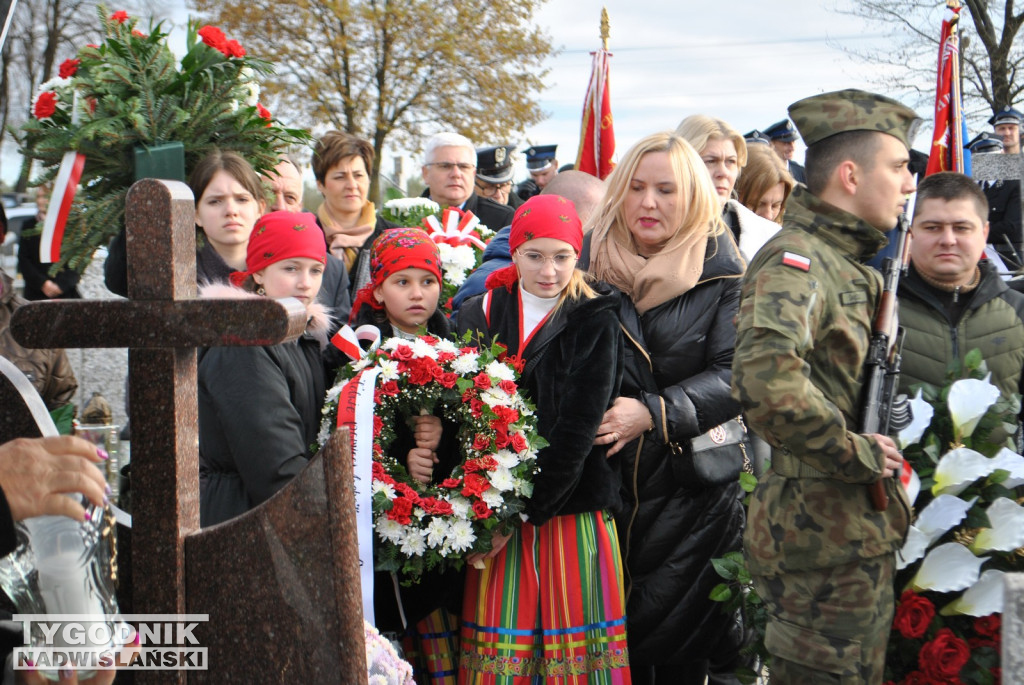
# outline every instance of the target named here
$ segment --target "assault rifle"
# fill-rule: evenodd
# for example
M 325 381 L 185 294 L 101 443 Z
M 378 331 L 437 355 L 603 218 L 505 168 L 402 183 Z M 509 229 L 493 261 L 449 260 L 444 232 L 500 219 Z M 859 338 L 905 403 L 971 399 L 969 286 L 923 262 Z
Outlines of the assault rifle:
M 883 289 L 872 327 L 869 350 L 865 365 L 865 386 L 860 430 L 861 434 L 877 434 L 888 435 L 893 418 L 900 367 L 904 331 L 900 326 L 895 333 L 895 343 L 891 340 L 897 312 L 897 290 L 900 277 L 906 273 L 909 263 L 909 248 L 910 242 L 909 227 L 913 211 L 914 199 L 912 195 L 904 213 L 900 217 L 897 236 L 897 258 L 885 258 L 882 268 Z M 868 485 L 873 506 L 878 511 L 884 511 L 888 508 L 889 498 L 885 490 L 884 478 Z

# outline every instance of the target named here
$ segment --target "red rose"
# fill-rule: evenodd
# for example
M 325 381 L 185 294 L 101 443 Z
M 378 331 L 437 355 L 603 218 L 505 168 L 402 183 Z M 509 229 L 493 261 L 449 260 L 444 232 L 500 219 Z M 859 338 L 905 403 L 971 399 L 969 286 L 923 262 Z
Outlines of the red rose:
M 930 600 L 907 589 L 902 595 L 894 617 L 893 626 L 904 638 L 920 638 L 924 636 L 935 614 L 935 607 Z
M 901 685 L 936 685 L 935 681 L 930 678 L 920 671 L 913 671 L 905 676 L 904 680 L 902 681 Z
M 256 107 L 259 117 L 263 119 L 267 122 L 266 126 L 270 127 L 272 120 L 272 116 L 269 110 L 267 110 L 261 103 L 257 103 Z
M 406 483 L 396 483 L 395 488 L 396 492 L 412 501 L 414 504 L 419 498 L 418 494 Z
M 218 28 L 214 26 L 208 25 L 200 28 L 197 32 L 203 43 L 223 53 L 225 52 L 226 38 L 225 34 Z
M 476 451 L 486 451 L 490 446 L 490 437 L 484 434 L 477 433 L 474 438 L 472 449 Z
M 428 344 L 432 346 L 436 346 L 439 341 L 438 338 L 431 336 L 427 335 L 419 336 L 419 338 Z
M 473 503 L 472 508 L 476 519 L 485 519 L 491 516 L 492 511 L 483 500 L 478 500 Z
M 386 514 L 388 518 L 397 522 L 403 525 L 408 525 L 411 521 L 411 514 L 413 506 L 411 501 L 405 498 L 398 497 L 391 501 L 391 508 Z
M 514 452 L 520 453 L 528 449 L 529 446 L 527 440 L 521 432 L 518 432 L 511 436 L 509 444 Z
M 438 362 L 442 364 L 450 362 L 458 356 L 454 353 L 450 352 L 438 352 Z
M 973 651 L 977 650 L 977 649 L 990 647 L 994 649 L 998 648 L 998 642 L 992 638 L 984 637 L 972 637 L 967 640 L 968 647 Z
M 414 358 L 412 348 L 406 345 L 398 345 L 396 349 L 392 351 L 390 355 L 392 359 L 403 361 L 408 361 Z
M 1001 635 L 1001 616 L 999 613 L 976 618 L 974 621 L 974 630 L 979 635 L 998 639 Z
M 397 382 L 393 380 L 383 383 L 379 388 L 381 393 L 386 396 L 396 396 L 400 394 L 400 389 Z
M 39 94 L 33 108 L 33 113 L 36 118 L 40 120 L 49 118 L 56 112 L 57 98 L 55 93 L 51 91 L 47 91 Z
M 461 484 L 461 480 L 457 478 L 448 478 L 441 482 L 441 487 L 452 489 L 456 488 Z
M 490 389 L 492 385 L 490 377 L 485 373 L 482 372 L 474 378 L 474 386 L 481 390 L 485 390 Z
M 919 667 L 925 675 L 939 682 L 955 682 L 963 666 L 967 664 L 970 657 L 970 652 L 966 643 L 955 635 L 950 628 L 942 628 L 931 642 L 926 643 L 921 649 L 918 658 Z
M 470 400 L 470 407 L 471 415 L 475 418 L 479 418 L 482 416 L 482 412 L 484 404 L 481 400 L 474 398 Z
M 380 417 L 375 415 L 373 419 L 373 437 L 378 437 L 381 435 L 383 428 L 383 422 Z
M 228 40 L 225 44 L 224 53 L 227 57 L 240 58 L 245 56 L 246 52 L 239 42 L 235 40 Z
M 115 21 L 119 23 L 124 23 L 129 17 L 126 11 L 122 10 L 114 13 L 108 18 L 112 21 Z
M 515 394 L 517 390 L 517 386 L 515 382 L 511 380 L 501 380 L 498 384 L 499 388 L 508 394 L 511 395 Z
M 488 479 L 477 473 L 467 473 L 464 478 L 464 486 L 462 490 L 462 495 L 466 497 L 475 496 L 479 497 L 484 492 L 489 489 L 490 485 Z
M 68 59 L 61 63 L 59 70 L 59 78 L 69 78 L 75 75 L 81 62 L 79 59 Z

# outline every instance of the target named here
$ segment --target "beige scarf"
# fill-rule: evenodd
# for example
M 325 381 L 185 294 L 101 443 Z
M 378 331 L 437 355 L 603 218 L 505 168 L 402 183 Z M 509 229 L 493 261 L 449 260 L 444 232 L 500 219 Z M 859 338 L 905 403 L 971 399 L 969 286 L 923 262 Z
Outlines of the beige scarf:
M 374 230 L 376 223 L 375 206 L 373 202 L 367 202 L 363 207 L 355 226 L 346 228 L 339 225 L 330 212 L 325 200 L 318 209 L 317 214 L 326 235 L 331 233 L 333 242 L 344 249 L 346 267 L 351 269 L 359 250 Z
M 673 237 L 658 253 L 647 258 L 640 255 L 635 241 L 628 229 L 615 223 L 611 227 L 595 230 L 592 238 L 591 273 L 599 279 L 614 285 L 630 297 L 637 310 L 641 314 L 690 290 L 698 281 L 702 273 L 709 234 L 707 230 L 699 230 Z

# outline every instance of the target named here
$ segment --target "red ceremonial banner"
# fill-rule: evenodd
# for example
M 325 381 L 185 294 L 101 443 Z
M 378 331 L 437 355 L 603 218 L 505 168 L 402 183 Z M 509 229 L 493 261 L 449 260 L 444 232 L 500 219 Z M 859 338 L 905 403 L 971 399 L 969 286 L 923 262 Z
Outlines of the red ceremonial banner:
M 593 67 L 584 105 L 579 148 L 576 163 L 576 169 L 603 179 L 609 175 L 614 167 L 613 159 L 615 147 L 613 120 L 611 109 L 608 78 L 610 53 L 603 49 L 594 53 Z
M 960 87 L 959 50 L 957 27 L 961 7 L 947 7 L 942 24 L 942 31 L 939 49 L 933 138 L 926 175 L 944 171 L 964 172 L 964 149 L 962 107 Z

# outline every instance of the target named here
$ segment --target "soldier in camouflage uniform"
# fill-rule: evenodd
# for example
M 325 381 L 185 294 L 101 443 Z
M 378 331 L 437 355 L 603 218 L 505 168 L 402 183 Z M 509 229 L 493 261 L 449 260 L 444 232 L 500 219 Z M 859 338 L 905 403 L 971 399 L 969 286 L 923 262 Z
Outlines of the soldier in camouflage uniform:
M 906 194 L 914 189 L 907 167 L 910 141 L 919 121 L 913 111 L 886 97 L 850 90 L 807 98 L 788 109 L 807 146 L 807 187 L 794 190 L 782 230 L 764 245 L 750 264 L 743 283 L 732 377 L 733 394 L 742 404 L 750 428 L 772 446 L 772 468 L 761 477 L 751 499 L 743 547 L 755 587 L 770 611 L 765 641 L 772 658 L 772 683 L 882 683 L 886 645 L 894 608 L 893 587 L 894 552 L 900 547 L 909 523 L 909 504 L 894 474 L 903 462 L 894 442 L 886 436 L 858 434 L 857 429 L 872 318 L 881 293 L 881 278 L 865 261 L 887 243 L 883 232 L 895 226 Z M 885 512 L 873 510 L 867 485 L 884 477 L 891 504 Z

